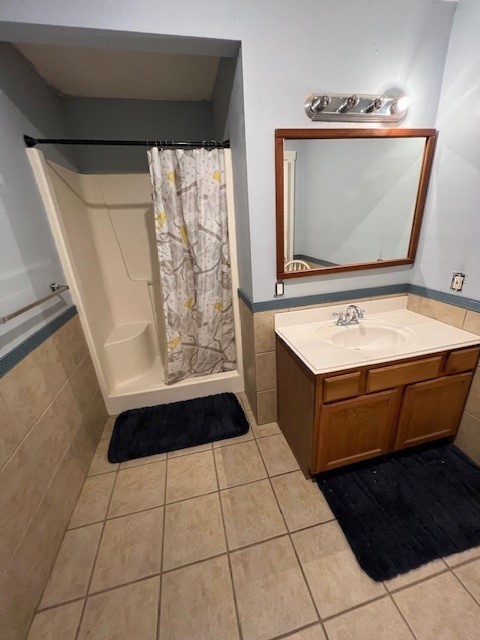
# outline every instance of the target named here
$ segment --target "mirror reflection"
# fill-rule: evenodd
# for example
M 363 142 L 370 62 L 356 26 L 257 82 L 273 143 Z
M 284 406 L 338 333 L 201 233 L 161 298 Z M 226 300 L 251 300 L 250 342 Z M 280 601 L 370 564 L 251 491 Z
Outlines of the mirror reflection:
M 398 261 L 413 262 L 415 246 L 412 250 L 412 232 L 416 215 L 421 215 L 419 200 L 427 137 L 338 137 L 305 139 L 283 138 L 283 228 L 280 234 L 283 240 L 283 272 L 334 269 L 368 263 L 369 267 Z

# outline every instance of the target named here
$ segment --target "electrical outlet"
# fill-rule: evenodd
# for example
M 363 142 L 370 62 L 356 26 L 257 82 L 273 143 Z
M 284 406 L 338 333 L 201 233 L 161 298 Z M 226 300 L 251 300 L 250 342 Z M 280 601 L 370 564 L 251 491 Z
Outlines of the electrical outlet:
M 466 276 L 465 274 L 461 273 L 454 273 L 452 277 L 451 286 L 450 284 L 450 289 L 454 291 L 461 292 L 463 288 Z
M 283 297 L 284 293 L 284 285 L 283 281 L 277 281 L 275 284 L 275 292 L 274 297 L 278 298 L 279 297 Z

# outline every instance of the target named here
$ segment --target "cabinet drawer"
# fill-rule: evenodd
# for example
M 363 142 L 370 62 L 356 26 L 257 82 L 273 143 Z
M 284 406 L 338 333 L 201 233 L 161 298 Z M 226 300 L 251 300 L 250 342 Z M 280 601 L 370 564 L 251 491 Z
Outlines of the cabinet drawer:
M 475 348 L 465 349 L 450 353 L 448 357 L 445 369 L 445 374 L 452 374 L 471 370 L 475 368 L 478 360 L 480 349 L 476 346 Z
M 342 399 L 354 397 L 360 395 L 360 388 L 361 372 L 355 372 L 330 378 L 324 379 L 323 390 L 323 400 L 325 403 Z
M 435 378 L 439 374 L 442 362 L 442 356 L 437 356 L 412 362 L 408 362 L 370 370 L 367 377 L 367 393 L 396 387 Z

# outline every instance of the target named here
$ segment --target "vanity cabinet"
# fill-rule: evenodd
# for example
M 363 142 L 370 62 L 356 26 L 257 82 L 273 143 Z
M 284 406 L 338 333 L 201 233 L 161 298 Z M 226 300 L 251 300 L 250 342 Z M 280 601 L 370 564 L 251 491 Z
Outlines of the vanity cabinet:
M 480 352 L 480 347 L 453 350 L 387 363 L 359 367 L 353 370 L 317 375 L 312 372 L 281 338 L 277 337 L 278 423 L 304 472 L 314 474 L 442 438 L 455 436 L 459 425 Z
M 356 462 L 391 451 L 395 432 L 395 422 L 400 394 L 397 390 L 390 390 L 344 401 L 325 404 L 320 414 L 317 432 L 318 440 L 316 454 L 316 466 L 324 470 Z
M 455 375 L 412 385 L 406 387 L 400 412 L 394 445 L 394 450 L 397 450 L 438 439 L 455 435 L 459 424 L 470 386 L 473 377 L 472 373 Z

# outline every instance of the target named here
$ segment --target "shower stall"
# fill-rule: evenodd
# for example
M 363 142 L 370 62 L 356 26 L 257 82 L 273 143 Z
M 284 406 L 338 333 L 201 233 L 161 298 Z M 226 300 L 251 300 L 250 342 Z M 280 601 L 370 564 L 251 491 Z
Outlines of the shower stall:
M 160 276 L 157 255 L 150 176 L 147 169 L 142 174 L 81 174 L 49 161 L 40 150 L 31 147 L 27 152 L 42 198 L 67 281 L 82 324 L 99 382 L 109 414 L 114 415 L 129 409 L 189 399 L 227 391 L 238 392 L 244 390 L 238 298 L 236 294 L 238 278 L 232 179 L 231 152 L 225 148 L 225 169 L 227 188 L 228 225 L 237 370 L 185 379 L 167 386 L 165 378 L 166 337 Z

